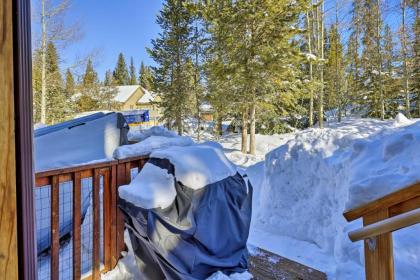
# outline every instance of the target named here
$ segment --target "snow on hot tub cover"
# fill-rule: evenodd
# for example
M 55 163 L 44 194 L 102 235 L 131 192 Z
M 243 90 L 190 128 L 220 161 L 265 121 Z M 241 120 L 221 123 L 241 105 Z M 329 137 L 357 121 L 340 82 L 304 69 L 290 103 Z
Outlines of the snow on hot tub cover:
M 250 226 L 252 202 L 252 188 L 236 170 L 218 147 L 201 144 L 183 147 L 173 147 L 152 152 L 150 159 L 130 184 L 119 188 L 119 206 L 125 215 L 125 220 L 136 257 L 137 266 L 147 279 L 205 279 L 218 270 L 226 274 L 245 271 L 248 267 L 247 259 L 248 253 L 246 246 Z

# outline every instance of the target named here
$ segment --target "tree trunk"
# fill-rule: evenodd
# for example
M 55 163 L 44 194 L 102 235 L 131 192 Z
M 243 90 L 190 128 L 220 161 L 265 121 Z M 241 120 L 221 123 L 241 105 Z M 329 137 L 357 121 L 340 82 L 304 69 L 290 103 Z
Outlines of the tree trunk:
M 336 94 L 338 101 L 338 122 L 341 122 L 342 116 L 342 102 L 343 100 L 341 92 L 341 78 L 339 74 L 338 55 L 338 41 L 336 38 L 335 43 L 335 50 L 336 48 L 335 55 L 335 78 Z M 337 1 L 335 4 L 335 22 L 337 30 L 337 34 L 338 32 L 338 10 Z
M 218 114 L 217 119 L 217 139 L 220 139 L 220 135 L 221 137 L 223 133 L 222 128 L 222 118 L 221 114 Z
M 180 112 L 177 112 L 176 117 L 176 123 L 178 134 L 181 135 L 183 134 L 183 130 L 181 116 Z
M 242 134 L 241 149 L 242 153 L 246 153 L 247 152 L 248 140 L 248 107 L 246 107 L 243 109 L 242 116 Z
M 319 121 L 319 128 L 323 128 L 324 126 L 324 122 L 323 118 L 324 110 L 323 106 L 324 100 L 324 47 L 324 1 L 321 2 L 320 9 L 319 19 L 320 21 L 320 42 L 319 44 L 321 56 L 320 71 L 320 79 L 321 87 L 319 97 L 318 117 Z
M 195 66 L 194 83 L 195 97 L 196 101 L 197 119 L 197 141 L 200 141 L 201 123 L 200 100 L 199 83 L 199 75 L 200 77 L 199 68 L 199 48 L 197 40 L 198 40 L 198 29 L 197 24 L 196 22 L 195 33 Z
M 313 83 L 312 85 L 313 79 L 313 70 L 311 58 L 310 56 L 309 60 L 309 68 L 310 88 L 310 95 L 309 114 L 309 126 L 312 127 L 313 125 L 314 104 L 313 87 Z M 309 12 L 306 12 L 307 24 L 308 31 L 307 33 L 308 39 L 307 37 L 308 45 L 308 52 L 311 57 L 312 54 L 311 37 L 312 36 L 310 27 L 311 25 L 309 16 Z
M 380 6 L 380 0 L 377 0 L 377 34 L 376 38 L 377 42 L 378 58 L 379 59 L 378 64 L 378 70 L 379 74 L 378 75 L 380 102 L 380 114 L 381 120 L 385 120 L 385 107 L 384 96 L 382 88 L 382 74 L 381 70 L 382 66 L 382 62 L 381 43 L 380 45 L 381 39 L 381 28 L 380 23 L 381 19 Z
M 255 140 L 256 142 L 255 135 L 256 117 L 256 106 L 255 101 L 254 101 L 251 106 L 250 117 L 250 141 L 249 152 L 251 155 L 255 155 Z
M 404 84 L 404 88 L 406 107 L 406 116 L 409 118 L 411 114 L 410 111 L 410 107 L 409 86 L 408 74 L 407 63 L 407 40 L 405 24 L 406 10 L 406 0 L 402 0 L 401 2 L 402 8 L 402 35 L 401 33 L 402 38 L 401 42 L 402 44 L 403 64 Z
M 40 118 L 40 122 L 46 124 L 46 47 L 46 25 L 45 4 L 45 0 L 42 0 L 42 13 L 41 17 L 42 33 L 41 57 L 41 99 Z

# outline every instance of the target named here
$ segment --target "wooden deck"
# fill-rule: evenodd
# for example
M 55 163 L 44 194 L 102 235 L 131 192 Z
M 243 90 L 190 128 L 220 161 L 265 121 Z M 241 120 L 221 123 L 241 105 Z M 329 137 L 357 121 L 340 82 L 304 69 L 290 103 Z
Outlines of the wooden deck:
M 249 258 L 250 266 L 250 270 L 255 280 L 275 279 L 278 280 L 326 280 L 327 278 L 325 274 L 319 271 L 283 257 L 277 255 L 262 249 L 256 248 L 256 252 Z

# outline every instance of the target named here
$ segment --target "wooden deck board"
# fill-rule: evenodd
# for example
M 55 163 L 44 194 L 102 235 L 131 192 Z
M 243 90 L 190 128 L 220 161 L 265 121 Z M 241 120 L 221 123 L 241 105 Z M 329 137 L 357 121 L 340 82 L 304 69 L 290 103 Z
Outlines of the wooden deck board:
M 258 280 L 274 279 L 279 280 L 326 280 L 327 278 L 324 273 L 296 262 L 259 248 L 256 248 L 252 256 L 249 257 L 250 272 L 253 276 L 253 279 Z

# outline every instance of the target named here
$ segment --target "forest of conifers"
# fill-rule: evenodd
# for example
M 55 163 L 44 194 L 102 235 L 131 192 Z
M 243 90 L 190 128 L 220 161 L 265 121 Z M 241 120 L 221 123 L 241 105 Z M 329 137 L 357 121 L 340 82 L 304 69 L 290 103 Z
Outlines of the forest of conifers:
M 163 112 L 162 123 L 182 134 L 186 122 L 195 119 L 199 124 L 202 104 L 211 104 L 214 111 L 215 133 L 220 133 L 223 121 L 233 120 L 242 131 L 242 152 L 255 153 L 255 133 L 269 134 L 286 132 L 292 128 L 304 128 L 316 125 L 322 128 L 327 120 L 340 121 L 347 116 L 370 117 L 382 119 L 391 118 L 401 111 L 408 117 L 420 117 L 419 52 L 420 21 L 418 0 L 340 0 L 313 1 L 293 0 L 189 0 L 165 0 L 156 20 L 162 30 L 147 51 L 154 61 L 152 66 L 141 65 L 138 78 L 132 58 L 128 68 L 123 53 L 118 58 L 116 67 L 101 80 L 96 73 L 91 58 L 84 61 L 86 71 L 76 76 L 70 69 L 61 69 L 56 46 L 62 38 L 56 38 L 45 21 L 45 36 L 40 36 L 39 44 L 35 44 L 33 64 L 34 96 L 34 119 L 46 123 L 61 121 L 83 111 L 106 109 L 118 109 L 113 100 L 116 85 L 140 84 L 159 95 L 159 105 Z M 45 8 L 46 19 L 60 14 L 47 15 L 52 9 Z M 73 98 L 77 91 L 78 99 Z

